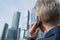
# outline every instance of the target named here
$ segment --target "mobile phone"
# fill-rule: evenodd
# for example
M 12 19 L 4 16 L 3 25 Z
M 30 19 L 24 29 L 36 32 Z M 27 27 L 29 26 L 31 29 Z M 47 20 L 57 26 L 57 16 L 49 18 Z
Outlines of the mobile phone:
M 41 27 L 41 23 L 38 19 L 37 17 L 37 24 L 36 28 Z

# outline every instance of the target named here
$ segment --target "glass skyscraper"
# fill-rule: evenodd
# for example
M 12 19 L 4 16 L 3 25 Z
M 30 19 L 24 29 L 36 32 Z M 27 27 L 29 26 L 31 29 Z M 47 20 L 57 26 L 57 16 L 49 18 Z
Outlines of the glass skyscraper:
M 6 23 L 5 22 L 4 27 L 1 40 L 5 40 L 6 39 L 6 35 L 8 28 L 8 24 Z
M 12 23 L 12 29 L 17 30 L 19 25 L 20 16 L 20 12 L 18 11 L 14 13 Z
M 17 40 L 17 36 L 19 27 L 19 22 L 20 16 L 20 12 L 15 12 L 17 13 L 14 13 L 12 24 L 12 26 L 8 31 L 7 40 Z

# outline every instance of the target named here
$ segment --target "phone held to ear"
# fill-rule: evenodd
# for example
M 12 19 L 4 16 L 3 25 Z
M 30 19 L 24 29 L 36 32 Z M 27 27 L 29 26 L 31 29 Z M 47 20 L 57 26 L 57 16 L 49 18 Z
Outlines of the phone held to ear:
M 42 29 L 42 25 L 40 19 L 39 21 L 37 17 L 36 22 L 37 20 L 37 24 L 36 28 L 38 28 Z M 38 35 L 37 39 L 45 37 L 44 36 L 44 32 L 40 30 L 38 33 Z
M 36 28 L 41 27 L 41 23 L 38 19 L 37 17 L 37 24 Z

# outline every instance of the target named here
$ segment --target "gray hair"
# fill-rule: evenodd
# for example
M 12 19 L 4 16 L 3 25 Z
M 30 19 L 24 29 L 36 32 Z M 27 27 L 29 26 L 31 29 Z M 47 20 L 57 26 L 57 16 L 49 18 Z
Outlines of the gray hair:
M 60 3 L 59 3 L 55 0 L 38 0 L 34 8 L 35 10 L 36 17 L 37 16 L 41 16 L 44 22 L 45 21 L 46 23 L 59 22 L 60 22 L 60 14 L 59 9 L 60 11 Z

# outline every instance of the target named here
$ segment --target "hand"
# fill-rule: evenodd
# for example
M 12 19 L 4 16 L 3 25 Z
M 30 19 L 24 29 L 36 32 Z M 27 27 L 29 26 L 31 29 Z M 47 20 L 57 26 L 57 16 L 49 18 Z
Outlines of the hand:
M 30 37 L 36 40 L 36 39 L 38 35 L 38 31 L 39 33 L 40 28 L 35 29 L 37 28 L 36 27 L 37 23 L 35 21 L 31 26 L 30 24 L 29 33 Z

